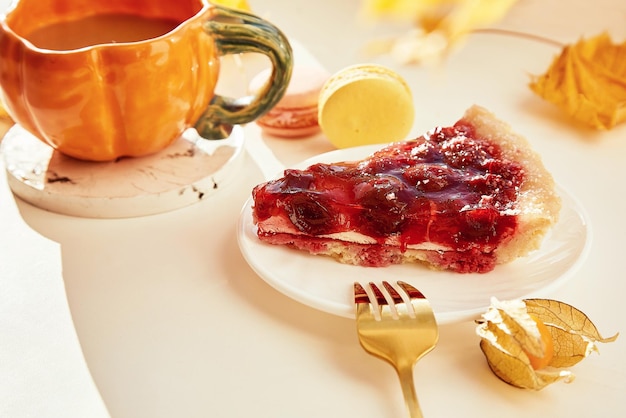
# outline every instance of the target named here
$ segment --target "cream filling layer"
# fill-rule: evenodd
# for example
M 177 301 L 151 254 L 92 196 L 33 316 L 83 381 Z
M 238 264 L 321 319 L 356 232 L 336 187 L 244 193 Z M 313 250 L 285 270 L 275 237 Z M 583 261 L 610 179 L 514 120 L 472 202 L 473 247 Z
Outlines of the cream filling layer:
M 258 226 L 264 233 L 273 234 L 289 234 L 299 236 L 304 236 L 305 234 L 295 228 L 291 222 L 280 217 L 274 217 L 264 221 Z M 349 243 L 369 245 L 377 244 L 380 242 L 374 238 L 355 231 L 348 231 L 344 232 L 320 235 L 315 237 L 330 239 Z M 429 242 L 424 242 L 417 244 L 407 245 L 407 249 L 434 251 L 448 251 L 452 248 Z M 388 237 L 384 242 L 385 245 L 400 247 L 400 240 L 396 237 Z
M 377 240 L 373 238 L 354 231 L 345 232 L 322 235 L 320 237 L 358 244 L 378 244 Z M 426 242 L 416 244 L 410 244 L 406 248 L 418 250 L 441 251 L 451 250 L 449 249 L 451 248 L 434 243 Z M 399 240 L 395 237 L 387 237 L 384 243 L 387 245 L 400 246 Z

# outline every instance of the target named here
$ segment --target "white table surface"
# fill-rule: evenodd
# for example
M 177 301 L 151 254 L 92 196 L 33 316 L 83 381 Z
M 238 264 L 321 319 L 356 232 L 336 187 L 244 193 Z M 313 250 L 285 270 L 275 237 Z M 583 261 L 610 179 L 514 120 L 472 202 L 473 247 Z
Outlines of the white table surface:
M 0 417 L 128 417 L 331 417 L 394 418 L 406 416 L 396 376 L 388 365 L 366 354 L 358 344 L 353 321 L 320 312 L 285 297 L 256 276 L 241 256 L 234 236 L 238 214 L 253 186 L 263 180 L 262 172 L 248 156 L 244 170 L 217 194 L 193 206 L 163 214 L 132 219 L 100 220 L 71 217 L 47 212 L 13 198 L 2 173 L 0 180 Z M 527 89 L 528 75 L 541 73 L 558 51 L 553 47 L 517 38 L 476 35 L 443 66 L 435 68 L 397 67 L 413 88 L 417 112 L 415 135 L 437 124 L 454 122 L 472 102 L 488 107 L 529 138 L 558 182 L 576 195 L 587 211 L 592 229 L 592 244 L 587 260 L 568 283 L 551 296 L 584 310 L 606 336 L 626 331 L 624 261 L 626 124 L 608 132 L 594 132 L 572 125 L 556 110 Z M 490 372 L 479 348 L 472 321 L 441 326 L 439 344 L 415 369 L 417 391 L 426 417 L 623 417 L 626 413 L 626 335 L 607 345 L 573 368 L 578 378 L 571 384 L 557 383 L 539 392 L 520 390 L 502 383 Z M 388 57 L 368 58 L 359 52 L 365 41 L 393 29 L 389 27 L 371 27 L 357 20 L 358 0 L 335 2 L 249 0 L 254 10 L 278 25 L 331 71 L 367 60 L 394 66 Z M 620 42 L 626 38 L 626 3 L 620 0 L 521 0 L 498 27 L 538 34 L 566 43 L 607 30 Z M 254 126 L 247 127 L 250 142 L 263 140 L 285 166 L 332 148 L 322 136 L 294 142 L 260 137 Z

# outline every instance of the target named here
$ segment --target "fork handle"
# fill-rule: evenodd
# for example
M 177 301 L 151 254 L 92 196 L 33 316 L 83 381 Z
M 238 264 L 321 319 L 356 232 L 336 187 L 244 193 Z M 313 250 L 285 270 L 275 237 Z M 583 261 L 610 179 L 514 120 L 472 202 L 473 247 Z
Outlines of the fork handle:
M 423 418 L 423 417 L 415 389 L 413 373 L 413 366 L 409 364 L 397 367 L 397 370 L 406 406 L 408 410 L 410 418 Z

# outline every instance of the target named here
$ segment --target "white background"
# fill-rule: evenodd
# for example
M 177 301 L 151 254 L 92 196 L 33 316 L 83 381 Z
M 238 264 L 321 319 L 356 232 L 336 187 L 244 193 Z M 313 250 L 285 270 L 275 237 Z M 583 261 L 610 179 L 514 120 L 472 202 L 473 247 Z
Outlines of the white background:
M 249 158 L 245 170 L 217 195 L 191 207 L 156 216 L 118 220 L 89 220 L 48 213 L 13 199 L 3 179 L 0 185 L 0 417 L 107 417 L 121 418 L 152 417 L 332 417 L 393 418 L 405 416 L 399 386 L 390 366 L 365 354 L 357 343 L 353 321 L 322 313 L 299 304 L 272 289 L 253 273 L 240 254 L 234 235 L 238 214 L 252 187 L 263 180 L 261 172 Z M 550 46 L 518 38 L 476 35 L 441 67 L 398 67 L 387 57 L 366 57 L 361 53 L 366 41 L 398 30 L 392 27 L 372 27 L 358 19 L 358 1 L 250 0 L 253 10 L 280 26 L 289 37 L 298 41 L 331 72 L 367 60 L 394 66 L 410 83 L 416 103 L 415 135 L 438 123 L 453 123 L 472 102 L 491 109 L 529 139 L 559 183 L 579 198 L 591 220 L 593 240 L 589 257 L 572 280 L 553 297 L 572 304 L 586 312 L 606 336 L 626 330 L 624 310 L 623 243 L 626 237 L 624 173 L 626 125 L 609 132 L 594 132 L 571 123 L 560 112 L 533 95 L 526 86 L 530 74 L 542 73 L 558 50 Z M 480 352 L 472 321 L 441 327 L 439 345 L 415 367 L 417 389 L 426 417 L 622 417 L 626 412 L 626 343 L 623 336 L 573 368 L 578 378 L 571 384 L 558 383 L 540 392 L 523 391 L 504 384 L 491 374 Z M 568 42 L 609 29 L 617 41 L 626 39 L 626 8 L 621 0 L 521 0 L 500 26 Z M 296 142 L 262 139 L 287 166 L 332 147 L 323 138 L 318 137 Z M 257 129 L 249 128 L 250 140 L 259 140 Z

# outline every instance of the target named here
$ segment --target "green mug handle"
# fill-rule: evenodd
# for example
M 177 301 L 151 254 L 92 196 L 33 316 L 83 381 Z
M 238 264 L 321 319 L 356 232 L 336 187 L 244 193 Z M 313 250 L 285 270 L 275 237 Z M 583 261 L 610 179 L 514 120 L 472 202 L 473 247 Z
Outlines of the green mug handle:
M 203 24 L 204 31 L 215 40 L 219 55 L 224 55 L 251 52 L 261 53 L 269 58 L 273 68 L 270 78 L 263 88 L 253 95 L 235 99 L 218 95 L 214 96 L 209 105 L 194 126 L 202 138 L 209 139 L 222 139 L 229 136 L 234 125 L 248 123 L 253 121 L 271 109 L 283 96 L 290 80 L 293 67 L 292 49 L 286 37 L 278 28 L 266 21 L 252 14 L 219 6 L 214 6 L 214 15 Z

